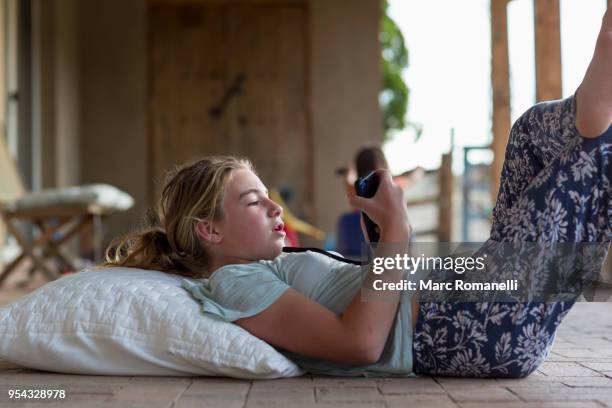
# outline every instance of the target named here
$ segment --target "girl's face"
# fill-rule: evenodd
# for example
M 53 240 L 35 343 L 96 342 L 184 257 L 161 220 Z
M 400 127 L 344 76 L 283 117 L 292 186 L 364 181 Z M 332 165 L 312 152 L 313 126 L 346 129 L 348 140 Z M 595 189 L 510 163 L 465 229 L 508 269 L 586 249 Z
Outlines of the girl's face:
M 280 254 L 284 245 L 285 232 L 283 230 L 284 225 L 281 218 L 283 213 L 282 207 L 268 198 L 268 191 L 260 179 L 252 171 L 245 169 L 233 170 L 227 183 L 222 206 L 224 214 L 223 219 L 212 224 L 212 236 L 208 237 L 209 247 L 215 259 L 215 263 L 222 264 L 241 263 L 274 258 Z

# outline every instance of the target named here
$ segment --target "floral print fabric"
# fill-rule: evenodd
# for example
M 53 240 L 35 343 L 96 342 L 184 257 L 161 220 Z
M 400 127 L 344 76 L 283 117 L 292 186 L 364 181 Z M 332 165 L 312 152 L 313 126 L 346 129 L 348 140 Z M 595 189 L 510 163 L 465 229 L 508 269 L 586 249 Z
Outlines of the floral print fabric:
M 575 128 L 575 97 L 563 100 L 537 104 L 526 112 L 512 127 L 506 152 L 499 193 L 493 215 L 494 220 L 490 240 L 497 242 L 532 242 L 545 243 L 578 242 L 599 242 L 608 243 L 612 241 L 612 190 L 609 182 L 612 177 L 612 127 L 597 139 L 583 139 Z M 529 375 L 546 359 L 554 341 L 555 331 L 573 304 L 573 300 L 546 303 L 542 302 L 467 302 L 429 301 L 421 303 L 415 332 L 413 349 L 415 373 L 467 377 L 523 377 Z

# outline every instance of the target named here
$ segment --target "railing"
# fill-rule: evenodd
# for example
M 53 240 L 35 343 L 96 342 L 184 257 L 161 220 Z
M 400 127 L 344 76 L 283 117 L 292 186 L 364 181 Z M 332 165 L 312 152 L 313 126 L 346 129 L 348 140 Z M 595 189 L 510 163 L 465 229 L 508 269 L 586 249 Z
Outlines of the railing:
M 409 200 L 406 204 L 409 208 L 414 207 L 428 205 L 436 205 L 438 208 L 438 218 L 437 227 L 431 229 L 414 231 L 418 235 L 435 235 L 439 242 L 451 242 L 453 233 L 452 224 L 453 196 L 454 183 L 452 171 L 452 149 L 451 152 L 442 155 L 442 159 L 440 168 L 428 173 L 437 173 L 438 183 L 438 194 L 427 197 Z

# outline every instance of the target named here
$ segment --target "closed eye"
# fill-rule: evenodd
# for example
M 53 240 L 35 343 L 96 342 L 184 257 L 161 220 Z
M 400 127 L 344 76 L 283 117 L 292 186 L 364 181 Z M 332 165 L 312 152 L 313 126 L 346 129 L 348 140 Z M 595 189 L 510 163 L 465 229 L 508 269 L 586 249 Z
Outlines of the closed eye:
M 259 201 L 256 201 L 249 203 L 248 206 L 257 206 L 259 203 Z

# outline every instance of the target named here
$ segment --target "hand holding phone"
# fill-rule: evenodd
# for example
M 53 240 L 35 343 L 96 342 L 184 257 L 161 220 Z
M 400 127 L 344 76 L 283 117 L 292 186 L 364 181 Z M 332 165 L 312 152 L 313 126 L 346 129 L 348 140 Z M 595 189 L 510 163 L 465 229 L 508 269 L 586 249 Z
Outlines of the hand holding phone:
M 366 198 L 371 198 L 375 195 L 380 183 L 376 172 L 373 171 L 366 176 L 355 181 L 355 191 L 358 196 Z M 361 212 L 367 234 L 367 238 L 371 243 L 380 241 L 380 229 L 364 211 Z
M 348 194 L 349 202 L 351 206 L 362 211 L 362 220 L 365 226 L 365 234 L 370 243 L 378 242 L 382 239 L 392 240 L 404 235 L 411 230 L 407 217 L 402 188 L 395 183 L 389 171 L 379 169 L 356 181 L 355 186 L 356 194 Z

